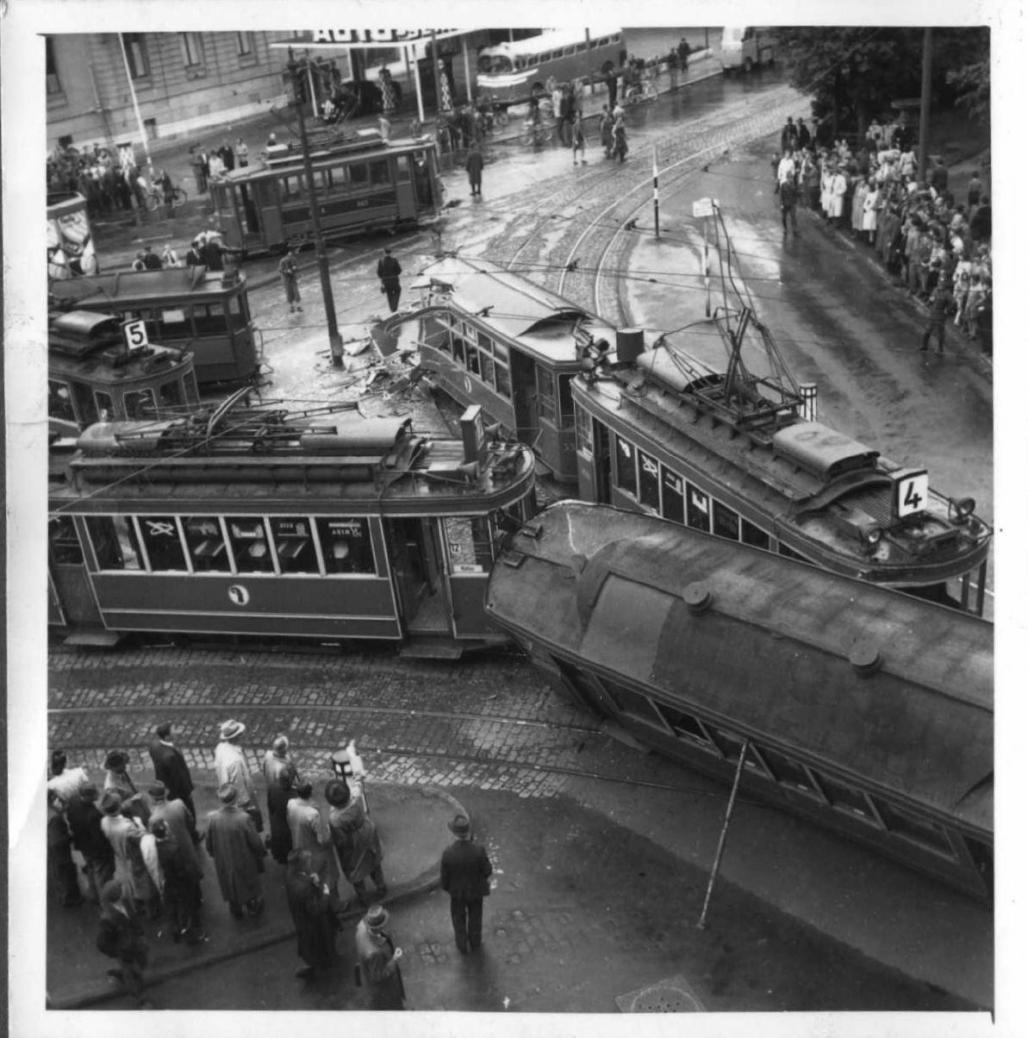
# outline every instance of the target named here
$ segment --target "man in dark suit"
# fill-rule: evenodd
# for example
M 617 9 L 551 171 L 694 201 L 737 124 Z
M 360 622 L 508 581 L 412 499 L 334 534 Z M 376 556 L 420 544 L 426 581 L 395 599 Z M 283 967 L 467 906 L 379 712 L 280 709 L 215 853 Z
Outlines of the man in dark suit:
M 184 758 L 181 752 L 171 741 L 172 724 L 163 721 L 155 730 L 156 738 L 151 744 L 149 751 L 153 764 L 156 780 L 163 783 L 167 788 L 169 800 L 181 799 L 195 820 L 196 814 L 191 795 L 194 786 Z
M 451 897 L 451 916 L 457 946 L 462 955 L 481 946 L 482 932 L 483 898 L 490 893 L 489 878 L 493 870 L 485 849 L 473 842 L 468 817 L 458 814 L 448 826 L 457 839 L 443 853 L 441 863 L 441 886 Z
M 395 312 L 398 307 L 401 290 L 399 277 L 402 272 L 400 264 L 394 257 L 390 248 L 385 248 L 384 253 L 377 266 L 377 275 L 381 281 L 381 290 L 387 297 L 387 301 L 391 312 Z

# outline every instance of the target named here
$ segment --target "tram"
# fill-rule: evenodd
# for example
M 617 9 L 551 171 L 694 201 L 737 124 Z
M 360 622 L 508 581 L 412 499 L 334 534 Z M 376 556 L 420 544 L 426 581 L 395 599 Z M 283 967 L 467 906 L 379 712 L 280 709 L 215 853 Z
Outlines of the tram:
M 991 897 L 993 829 L 993 652 L 991 624 L 979 618 L 642 514 L 566 500 L 547 507 L 506 540 L 487 587 L 487 615 L 516 639 L 543 672 L 592 713 L 615 720 L 645 745 L 727 783 L 738 781 L 741 794 L 775 804 L 853 838 L 980 899 Z
M 364 419 L 353 406 L 329 405 L 296 413 L 273 407 L 244 408 L 245 388 L 218 405 L 171 419 L 94 424 L 77 437 L 51 444 L 49 540 L 50 624 L 74 643 L 113 645 L 125 634 L 278 637 L 333 643 L 352 639 L 391 640 L 412 655 L 456 657 L 466 650 L 507 641 L 484 618 L 484 590 L 502 531 L 525 520 L 534 510 L 534 463 L 527 448 L 486 435 L 480 411 L 471 408 L 462 421 L 462 440 L 434 439 L 417 434 L 408 420 Z
M 614 329 L 575 304 L 487 260 L 446 257 L 427 266 L 412 286 L 421 293 L 414 313 L 401 313 L 383 323 L 383 331 L 401 346 L 418 349 L 422 368 L 430 375 L 436 386 L 463 406 L 482 405 L 488 421 L 499 424 L 519 440 L 532 446 L 543 466 L 560 482 L 569 483 L 577 479 L 575 423 L 571 384 L 581 369 L 583 352 L 595 340 L 614 337 Z
M 108 273 L 85 279 L 51 282 L 49 290 L 53 309 L 83 310 L 118 316 L 122 321 L 143 322 L 148 340 L 192 352 L 198 384 L 234 386 L 254 379 L 258 374 L 261 352 L 260 333 L 252 323 L 245 277 L 237 270 L 213 271 L 201 266 L 148 271 Z
M 104 419 L 111 421 L 151 417 L 200 403 L 191 353 L 187 351 L 148 343 L 141 322 L 126 327 L 118 317 L 84 310 L 74 310 L 56 315 L 50 321 L 48 363 L 48 414 L 51 419 L 71 423 L 82 428 Z
M 262 163 L 236 169 L 209 183 L 215 222 L 229 247 L 246 255 L 278 250 L 313 239 L 312 204 L 317 204 L 322 232 L 326 238 L 339 238 L 371 231 L 430 224 L 438 218 L 444 200 L 435 141 L 426 137 L 384 140 L 378 131 L 362 129 L 313 136 L 309 147 L 317 199 L 310 198 L 301 151 L 288 145 L 270 146 Z

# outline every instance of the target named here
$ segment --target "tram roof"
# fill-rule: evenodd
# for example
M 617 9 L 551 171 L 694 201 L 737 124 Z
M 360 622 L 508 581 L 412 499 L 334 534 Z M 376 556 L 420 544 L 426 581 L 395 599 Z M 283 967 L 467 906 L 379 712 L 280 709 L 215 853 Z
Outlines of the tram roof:
M 424 269 L 414 283 L 414 289 L 446 285 L 451 304 L 485 325 L 494 328 L 498 334 L 530 346 L 534 344 L 552 360 L 574 361 L 576 357 L 575 341 L 568 328 L 580 325 L 592 333 L 614 337 L 615 330 L 575 303 L 485 259 L 467 259 L 453 255 L 440 260 Z
M 245 283 L 245 275 L 236 271 L 211 271 L 202 265 L 149 271 L 124 271 L 53 282 L 49 290 L 58 303 L 70 303 L 88 308 L 101 306 L 105 303 L 127 306 L 135 303 L 154 302 L 163 298 L 221 296 L 229 289 L 236 290 Z
M 993 653 L 991 625 L 975 617 L 647 516 L 576 502 L 561 502 L 536 517 L 528 535 L 516 535 L 507 551 L 518 554 L 517 567 L 497 565 L 486 597 L 495 620 L 575 656 L 600 672 L 616 674 L 687 710 L 688 703 L 758 740 L 795 750 L 991 830 L 993 707 Z M 686 605 L 709 594 L 709 608 L 696 614 Z

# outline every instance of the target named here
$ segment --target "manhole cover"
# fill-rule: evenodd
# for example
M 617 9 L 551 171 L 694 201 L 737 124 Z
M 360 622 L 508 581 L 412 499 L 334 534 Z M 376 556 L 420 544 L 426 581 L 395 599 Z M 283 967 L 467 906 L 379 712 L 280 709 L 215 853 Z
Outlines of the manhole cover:
M 683 1013 L 704 1011 L 702 1004 L 691 991 L 684 979 L 677 977 L 658 982 L 630 993 L 616 997 L 615 1002 L 622 1013 Z

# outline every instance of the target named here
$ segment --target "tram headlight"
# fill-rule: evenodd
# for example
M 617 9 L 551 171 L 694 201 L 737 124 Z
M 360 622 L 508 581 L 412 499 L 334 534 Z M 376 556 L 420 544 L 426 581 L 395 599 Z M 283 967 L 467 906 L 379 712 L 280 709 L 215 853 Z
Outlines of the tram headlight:
M 862 530 L 862 535 L 866 549 L 870 552 L 874 550 L 881 541 L 883 533 L 882 528 L 875 526 L 871 526 Z
M 974 512 L 976 507 L 975 499 L 971 497 L 966 497 L 950 503 L 951 513 L 954 519 L 958 523 L 965 523 Z

